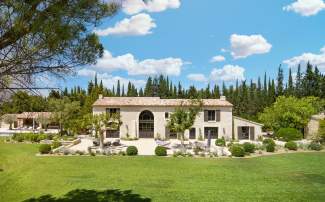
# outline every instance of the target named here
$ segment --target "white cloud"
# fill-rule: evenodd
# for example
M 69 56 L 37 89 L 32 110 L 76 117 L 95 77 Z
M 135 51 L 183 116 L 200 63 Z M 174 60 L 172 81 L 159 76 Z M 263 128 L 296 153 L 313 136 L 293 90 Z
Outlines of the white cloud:
M 303 16 L 310 16 L 315 15 L 321 11 L 325 9 L 325 4 L 323 0 L 298 0 L 293 3 L 287 6 L 283 7 L 283 10 L 288 11 L 292 11 L 299 14 Z
M 322 47 L 320 51 L 323 53 L 325 53 L 325 45 L 323 48 Z
M 268 43 L 266 39 L 261 35 L 241 35 L 233 34 L 230 39 L 231 45 L 231 54 L 235 59 L 244 58 L 245 58 L 251 55 L 258 54 L 262 54 L 267 53 L 271 50 L 272 46 L 272 45 Z
M 191 74 L 187 75 L 187 78 L 192 81 L 205 82 L 207 81 L 207 79 L 204 74 Z
M 303 53 L 302 55 L 291 58 L 284 61 L 282 62 L 288 65 L 290 67 L 297 67 L 300 63 L 302 67 L 305 67 L 308 62 L 309 62 L 313 65 L 315 65 L 323 72 L 325 72 L 325 47 L 324 47 L 320 50 L 320 54 L 308 53 Z
M 215 56 L 209 61 L 213 63 L 216 62 L 221 62 L 226 60 L 224 56 L 218 55 L 216 56 Z
M 114 35 L 125 36 L 138 36 L 151 34 L 152 32 L 151 30 L 156 27 L 156 24 L 155 24 L 153 19 L 147 14 L 141 13 L 130 18 L 126 18 L 121 21 L 116 23 L 114 27 L 110 27 L 105 29 L 101 29 L 95 30 L 93 31 L 100 36 Z
M 229 52 L 227 49 L 223 48 L 221 48 L 220 51 L 224 53 Z
M 125 0 L 122 5 L 122 10 L 127 14 L 131 15 L 142 12 L 142 11 L 151 12 L 161 12 L 167 9 L 174 9 L 179 8 L 181 4 L 180 0 L 150 0 L 146 2 L 145 2 L 142 0 Z
M 102 80 L 104 86 L 107 87 L 112 88 L 114 84 L 115 86 L 119 80 L 121 84 L 121 86 L 124 85 L 126 90 L 126 88 L 129 81 L 130 82 L 139 88 L 144 86 L 146 82 L 145 80 L 141 80 L 126 78 L 118 76 L 114 76 L 110 74 L 106 73 L 97 73 L 97 76 L 98 80 Z M 95 76 L 96 72 L 95 70 L 87 69 L 82 69 L 78 71 L 78 75 L 81 76 L 93 78 Z
M 186 64 L 182 59 L 170 57 L 161 59 L 147 59 L 140 61 L 136 59 L 133 55 L 129 53 L 119 56 L 113 57 L 109 51 L 105 50 L 102 58 L 98 59 L 97 63 L 94 68 L 96 68 L 107 71 L 126 70 L 129 75 L 155 75 L 160 74 L 177 76 L 181 74 L 182 66 Z
M 96 73 L 96 71 L 89 69 L 82 69 L 78 71 L 78 75 L 80 76 L 89 77 L 94 77 Z
M 236 65 L 225 65 L 223 68 L 219 69 L 216 68 L 212 70 L 211 74 L 210 75 L 210 79 L 214 81 L 233 81 L 240 80 L 238 81 L 245 80 L 244 74 L 245 70 L 244 68 Z

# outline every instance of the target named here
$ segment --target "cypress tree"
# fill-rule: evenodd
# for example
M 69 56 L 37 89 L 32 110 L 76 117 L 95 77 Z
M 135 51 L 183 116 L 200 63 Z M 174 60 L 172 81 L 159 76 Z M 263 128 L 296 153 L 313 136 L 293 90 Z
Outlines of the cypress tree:
M 220 97 L 220 91 L 219 86 L 215 84 L 214 86 L 213 93 L 212 97 L 216 99 L 219 99 Z
M 119 97 L 121 96 L 121 89 L 120 84 L 120 80 L 118 80 L 117 83 L 116 96 Z
M 283 70 L 281 66 L 281 64 L 278 69 L 277 84 L 276 91 L 276 95 L 279 96 L 283 95 L 284 90 L 283 83 L 284 78 L 283 74 Z
M 298 97 L 302 97 L 302 78 L 301 69 L 301 65 L 299 64 L 298 66 L 296 78 L 295 92 L 295 96 Z
M 287 95 L 289 96 L 293 96 L 294 94 L 294 88 L 293 84 L 292 71 L 290 67 L 289 71 L 288 84 L 287 91 Z

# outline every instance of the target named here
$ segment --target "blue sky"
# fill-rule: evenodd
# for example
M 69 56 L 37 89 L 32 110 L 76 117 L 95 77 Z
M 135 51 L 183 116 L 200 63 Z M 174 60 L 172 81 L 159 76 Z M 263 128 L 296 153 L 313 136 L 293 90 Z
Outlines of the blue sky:
M 130 80 L 141 87 L 148 76 L 162 73 L 169 76 L 174 82 L 180 81 L 186 86 L 193 84 L 198 87 L 204 87 L 208 83 L 212 84 L 225 82 L 230 85 L 235 80 L 252 79 L 256 80 L 258 76 L 263 77 L 265 71 L 270 78 L 275 78 L 279 64 L 283 64 L 286 73 L 291 66 L 295 72 L 295 67 L 300 63 L 304 65 L 309 60 L 318 66 L 325 73 L 325 49 L 321 50 L 325 45 L 325 3 L 321 0 L 247 0 L 243 1 L 233 0 L 153 0 L 148 4 L 144 4 L 139 0 L 126 0 L 121 11 L 114 18 L 105 20 L 101 25 L 94 30 L 99 36 L 105 48 L 104 58 L 99 60 L 97 65 L 85 67 L 78 69 L 76 75 L 61 84 L 63 86 L 70 86 L 79 85 L 86 87 L 87 83 L 93 76 L 96 71 L 99 78 L 103 79 L 105 86 L 110 87 L 119 79 L 124 83 Z M 214 56 L 217 56 L 215 62 L 211 61 Z

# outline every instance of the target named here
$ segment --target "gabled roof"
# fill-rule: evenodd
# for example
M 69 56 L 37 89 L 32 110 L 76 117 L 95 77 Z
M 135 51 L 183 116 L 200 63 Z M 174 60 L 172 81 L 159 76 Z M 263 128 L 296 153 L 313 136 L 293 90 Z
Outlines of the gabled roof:
M 105 97 L 97 100 L 93 105 L 94 106 L 117 106 L 115 107 L 124 106 L 161 106 L 165 107 L 169 106 L 173 107 L 182 105 L 185 106 L 190 106 L 191 104 L 191 100 L 189 99 L 162 99 L 158 97 Z M 226 107 L 230 107 L 234 106 L 231 103 L 224 99 L 202 99 L 203 103 L 203 106 L 215 106 Z
M 50 118 L 51 116 L 51 112 L 24 112 L 22 113 L 17 115 L 16 117 L 19 119 L 35 118 L 37 118 L 41 116 L 43 116 L 47 118 Z
M 234 119 L 236 119 L 250 123 L 256 125 L 263 126 L 265 125 L 257 122 L 256 122 L 246 119 L 236 116 L 233 116 Z

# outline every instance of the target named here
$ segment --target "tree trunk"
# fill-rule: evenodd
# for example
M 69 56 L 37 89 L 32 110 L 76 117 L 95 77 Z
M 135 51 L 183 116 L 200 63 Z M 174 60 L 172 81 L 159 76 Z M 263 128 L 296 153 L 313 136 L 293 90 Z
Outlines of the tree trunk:
M 103 150 L 104 148 L 104 138 L 103 131 L 100 131 L 99 136 L 100 150 Z
M 177 135 L 180 139 L 181 140 L 181 144 L 184 145 L 184 132 L 178 132 Z

